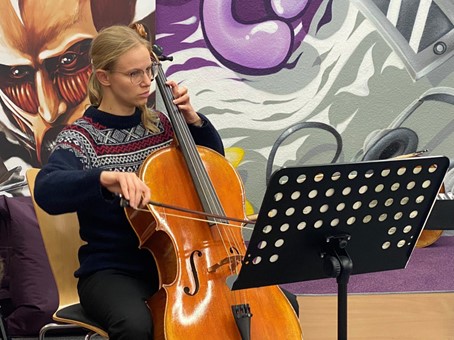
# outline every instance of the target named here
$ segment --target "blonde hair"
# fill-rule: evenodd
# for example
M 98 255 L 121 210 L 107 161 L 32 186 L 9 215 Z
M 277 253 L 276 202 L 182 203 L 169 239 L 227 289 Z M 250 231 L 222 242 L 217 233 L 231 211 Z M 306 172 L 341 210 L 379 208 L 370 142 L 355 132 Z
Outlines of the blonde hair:
M 90 103 L 95 106 L 99 106 L 103 97 L 103 89 L 95 74 L 95 70 L 101 69 L 106 70 L 113 70 L 119 57 L 134 47 L 141 45 L 147 48 L 152 58 L 157 59 L 153 52 L 150 42 L 143 38 L 133 29 L 127 26 L 113 25 L 100 31 L 98 35 L 93 39 L 89 52 L 93 69 L 88 82 L 88 95 Z M 158 113 L 154 110 L 150 108 L 145 104 L 138 108 L 142 111 L 142 121 L 146 128 L 153 132 L 159 132 L 157 125 L 159 120 Z

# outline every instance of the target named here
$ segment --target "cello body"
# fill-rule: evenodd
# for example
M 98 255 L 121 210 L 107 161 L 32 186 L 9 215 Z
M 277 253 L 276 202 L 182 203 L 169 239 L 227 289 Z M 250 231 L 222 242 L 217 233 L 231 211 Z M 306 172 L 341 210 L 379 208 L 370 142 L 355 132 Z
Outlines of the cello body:
M 220 225 L 215 221 L 207 222 L 205 217 L 196 213 L 176 212 L 171 209 L 149 205 L 150 213 L 126 208 L 126 214 L 140 241 L 140 247 L 149 249 L 156 260 L 160 281 L 159 291 L 149 299 L 148 303 L 154 324 L 154 339 L 202 339 L 206 337 L 213 339 L 244 339 L 239 330 L 232 312 L 232 304 L 247 303 L 250 307 L 250 339 L 264 340 L 269 339 L 302 339 L 302 333 L 299 321 L 293 308 L 278 286 L 271 286 L 235 291 L 230 290 L 227 279 L 239 271 L 242 257 L 246 250 L 242 234 L 241 223 L 232 221 L 230 226 Z M 187 169 L 186 162 L 179 148 L 174 145 L 151 154 L 142 165 L 139 176 L 151 189 L 152 201 L 167 203 L 197 211 L 204 211 L 198 192 Z M 226 216 L 244 219 L 244 207 L 245 197 L 242 183 L 236 171 L 223 156 L 207 148 L 198 146 L 197 150 Z

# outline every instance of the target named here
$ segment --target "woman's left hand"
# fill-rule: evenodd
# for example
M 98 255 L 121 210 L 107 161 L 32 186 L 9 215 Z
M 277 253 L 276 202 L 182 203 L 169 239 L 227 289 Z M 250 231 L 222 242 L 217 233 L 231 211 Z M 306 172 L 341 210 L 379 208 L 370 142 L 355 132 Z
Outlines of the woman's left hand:
M 183 86 L 179 86 L 175 81 L 169 80 L 165 83 L 172 89 L 172 91 L 174 98 L 173 102 L 184 116 L 187 123 L 197 125 L 202 123 L 201 119 L 192 106 L 188 92 L 187 88 Z

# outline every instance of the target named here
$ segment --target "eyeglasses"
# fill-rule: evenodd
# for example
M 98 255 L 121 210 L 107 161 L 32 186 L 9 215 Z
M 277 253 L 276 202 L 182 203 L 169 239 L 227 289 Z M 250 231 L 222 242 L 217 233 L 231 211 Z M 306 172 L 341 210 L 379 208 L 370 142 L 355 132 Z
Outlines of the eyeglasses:
M 114 73 L 119 73 L 124 75 L 129 76 L 130 80 L 133 85 L 137 85 L 141 83 L 144 79 L 144 75 L 146 74 L 148 78 L 152 81 L 158 73 L 159 65 L 158 63 L 152 63 L 151 65 L 144 70 L 140 69 L 135 70 L 130 72 L 112 71 L 109 72 Z

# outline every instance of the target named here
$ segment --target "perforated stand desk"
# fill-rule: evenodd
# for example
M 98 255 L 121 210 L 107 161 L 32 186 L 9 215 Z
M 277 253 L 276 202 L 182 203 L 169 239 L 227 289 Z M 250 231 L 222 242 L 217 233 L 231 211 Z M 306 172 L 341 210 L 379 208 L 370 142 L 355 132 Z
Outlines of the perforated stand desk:
M 448 157 L 419 157 L 417 158 L 328 165 L 280 169 L 271 177 L 239 275 L 233 285 L 232 290 L 319 279 L 331 277 L 336 278 L 338 286 L 338 340 L 347 339 L 347 287 L 350 275 L 404 268 L 409 259 L 439 190 L 449 164 Z

